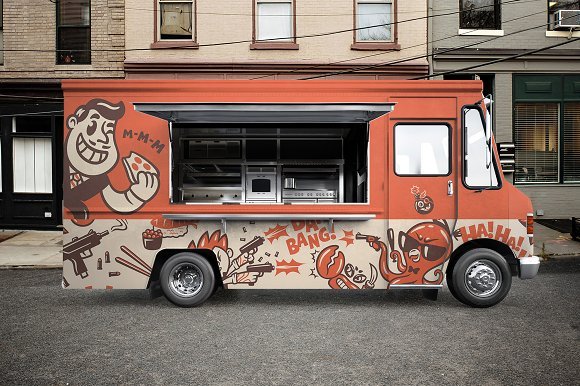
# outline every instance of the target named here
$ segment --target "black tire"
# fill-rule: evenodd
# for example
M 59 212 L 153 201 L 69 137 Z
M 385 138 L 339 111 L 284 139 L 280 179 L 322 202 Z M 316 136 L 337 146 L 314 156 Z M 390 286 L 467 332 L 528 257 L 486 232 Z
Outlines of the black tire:
M 200 305 L 212 295 L 216 286 L 216 281 L 214 271 L 209 261 L 203 257 L 197 254 L 188 252 L 183 252 L 170 257 L 163 265 L 160 272 L 160 282 L 161 288 L 166 298 L 171 302 L 181 307 L 192 307 Z
M 446 277 L 446 281 L 448 288 L 453 296 L 457 299 L 457 294 L 455 288 L 453 284 L 453 275 L 452 273 L 455 265 L 455 261 L 451 261 L 448 266 L 447 269 Z
M 484 248 L 478 248 L 467 252 L 457 260 L 452 268 L 450 281 L 451 281 L 450 289 L 452 293 L 458 300 L 467 305 L 474 307 L 483 308 L 495 305 L 502 301 L 507 295 L 511 287 L 512 278 L 510 269 L 506 260 L 498 253 L 492 250 Z

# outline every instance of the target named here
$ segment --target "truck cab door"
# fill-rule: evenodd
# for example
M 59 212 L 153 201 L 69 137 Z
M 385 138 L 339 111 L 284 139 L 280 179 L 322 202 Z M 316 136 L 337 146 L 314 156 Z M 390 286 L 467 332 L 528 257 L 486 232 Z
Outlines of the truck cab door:
M 444 266 L 453 248 L 453 228 L 456 216 L 456 181 L 454 140 L 455 120 L 443 120 L 439 122 L 396 122 L 389 133 L 389 148 L 387 192 L 389 219 L 387 239 L 391 253 L 388 270 L 390 274 L 387 280 L 393 285 L 440 285 L 444 277 Z

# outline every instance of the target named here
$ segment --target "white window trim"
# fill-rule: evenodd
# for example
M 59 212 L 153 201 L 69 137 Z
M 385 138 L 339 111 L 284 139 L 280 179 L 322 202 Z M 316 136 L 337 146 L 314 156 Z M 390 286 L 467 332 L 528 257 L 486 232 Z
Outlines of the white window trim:
M 294 25 L 294 17 L 295 19 L 294 10 L 294 0 L 255 0 L 255 18 L 254 22 L 255 28 L 255 42 L 262 43 L 288 43 L 292 43 L 296 40 L 293 37 L 295 36 Z M 259 33 L 259 9 L 258 5 L 261 3 L 290 3 L 290 20 L 291 38 L 285 39 L 267 40 L 269 39 L 262 40 L 258 39 Z
M 504 36 L 504 30 L 500 30 L 478 29 L 459 29 L 458 31 L 458 35 L 463 36 Z
M 157 41 L 162 42 L 183 42 L 190 41 L 195 42 L 196 38 L 196 11 L 195 0 L 157 0 L 157 27 L 156 25 L 157 33 Z M 191 3 L 192 7 L 192 34 L 191 39 L 169 39 L 161 38 L 161 3 Z
M 358 40 L 358 29 L 355 33 L 355 43 L 395 43 L 394 31 L 395 29 L 395 5 L 394 7 L 395 0 L 356 0 L 355 19 L 355 29 L 359 28 L 358 23 L 358 7 L 360 3 L 366 3 L 391 4 L 391 19 L 390 17 L 391 23 L 391 40 Z
M 563 38 L 576 37 L 580 37 L 580 31 L 572 31 L 572 33 L 569 31 L 546 31 L 545 37 L 550 37 Z

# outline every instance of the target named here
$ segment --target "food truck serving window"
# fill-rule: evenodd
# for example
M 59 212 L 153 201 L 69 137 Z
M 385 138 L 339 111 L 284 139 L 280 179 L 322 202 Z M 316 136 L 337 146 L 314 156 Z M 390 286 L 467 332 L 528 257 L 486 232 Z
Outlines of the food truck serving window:
M 394 129 L 395 155 L 395 173 L 402 176 L 423 175 L 427 176 L 446 175 L 450 174 L 450 127 L 445 124 L 433 123 L 435 124 L 397 124 Z
M 172 202 L 189 204 L 204 203 L 229 204 L 259 203 L 300 204 L 368 203 L 368 160 L 369 122 L 391 111 L 393 103 L 362 104 L 348 103 L 314 104 L 164 104 L 136 103 L 136 110 L 168 120 L 172 133 Z

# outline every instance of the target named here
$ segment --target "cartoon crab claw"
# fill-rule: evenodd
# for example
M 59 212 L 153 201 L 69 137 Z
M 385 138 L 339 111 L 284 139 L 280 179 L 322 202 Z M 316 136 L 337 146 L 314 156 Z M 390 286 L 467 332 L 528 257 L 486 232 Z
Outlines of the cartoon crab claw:
M 374 288 L 378 275 L 378 273 L 376 269 L 373 265 L 369 263 L 371 270 L 370 279 L 365 283 L 364 288 Z

